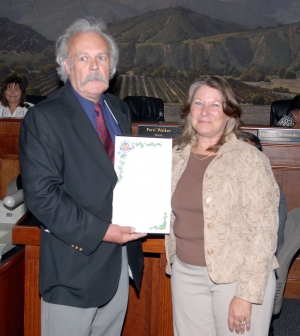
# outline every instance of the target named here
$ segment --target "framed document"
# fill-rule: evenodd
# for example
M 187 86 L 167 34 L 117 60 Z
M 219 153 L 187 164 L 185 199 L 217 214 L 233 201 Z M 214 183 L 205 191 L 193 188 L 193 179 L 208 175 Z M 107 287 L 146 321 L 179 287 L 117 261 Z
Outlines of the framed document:
M 136 228 L 136 232 L 159 233 L 169 233 L 170 226 L 171 198 L 171 181 L 172 159 L 172 139 L 162 138 L 116 136 L 115 145 L 115 170 L 118 177 L 118 181 L 114 190 L 113 205 L 113 216 L 112 223 L 124 226 L 131 226 Z

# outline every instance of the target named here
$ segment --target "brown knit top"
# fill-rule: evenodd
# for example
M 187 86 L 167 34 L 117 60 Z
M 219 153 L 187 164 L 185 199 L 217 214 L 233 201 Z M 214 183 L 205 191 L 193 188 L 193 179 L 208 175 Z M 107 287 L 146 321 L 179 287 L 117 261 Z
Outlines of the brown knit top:
M 210 162 L 216 157 L 214 155 L 204 159 L 207 155 L 191 154 L 187 166 L 178 182 L 171 201 L 172 209 L 176 217 L 174 224 L 174 231 L 176 238 L 176 256 L 183 262 L 191 265 L 202 266 L 206 266 L 204 251 L 204 227 L 203 208 L 202 195 L 203 179 L 205 171 Z

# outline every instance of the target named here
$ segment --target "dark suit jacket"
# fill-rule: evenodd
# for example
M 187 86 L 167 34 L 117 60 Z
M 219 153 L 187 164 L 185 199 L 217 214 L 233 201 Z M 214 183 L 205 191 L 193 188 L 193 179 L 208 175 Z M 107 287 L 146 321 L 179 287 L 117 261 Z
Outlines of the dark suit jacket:
M 20 139 L 20 159 L 22 179 L 26 203 L 29 209 L 43 225 L 41 231 L 40 275 L 39 282 L 40 293 L 46 302 L 85 308 L 101 306 L 109 301 L 117 289 L 121 268 L 121 245 L 101 241 L 102 240 L 112 219 L 112 197 L 117 178 L 115 171 L 97 134 L 69 85 L 67 84 L 53 95 L 28 111 L 21 128 Z M 127 244 L 128 259 L 137 289 L 139 289 L 143 265 L 143 258 L 140 240 Z M 128 120 L 129 110 L 125 103 L 111 94 L 106 94 L 105 98 L 116 118 L 124 135 L 131 134 Z

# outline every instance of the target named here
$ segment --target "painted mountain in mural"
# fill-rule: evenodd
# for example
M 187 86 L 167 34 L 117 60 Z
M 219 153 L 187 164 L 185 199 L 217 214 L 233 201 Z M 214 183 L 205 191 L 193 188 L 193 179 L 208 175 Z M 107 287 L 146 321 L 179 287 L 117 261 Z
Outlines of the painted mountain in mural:
M 114 23 L 108 26 L 109 31 L 114 37 L 120 48 L 120 61 L 119 70 L 125 72 L 143 64 L 151 64 L 154 69 L 161 66 L 185 71 L 190 69 L 195 70 L 207 65 L 210 69 L 222 69 L 229 64 L 241 72 L 246 71 L 249 67 L 256 65 L 264 69 L 276 69 L 280 66 L 290 68 L 300 65 L 299 55 L 300 45 L 300 23 L 273 28 L 253 30 L 249 30 L 244 26 L 213 19 L 182 7 L 177 7 L 153 11 Z M 24 53 L 20 60 L 21 64 L 24 65 L 24 60 L 31 58 L 30 54 L 41 53 L 35 57 L 36 63 L 44 59 L 44 64 L 52 64 L 56 67 L 53 51 L 53 43 L 29 27 L 22 25 L 16 24 L 6 19 L 0 19 L 0 33 L 3 37 L 0 42 L 0 52 L 6 54 L 10 52 L 14 52 L 14 58 L 18 58 L 16 54 Z
M 37 31 L 50 40 L 54 40 L 77 18 L 88 16 L 103 17 L 107 23 L 110 22 L 116 22 L 126 18 L 140 14 L 140 11 L 131 6 L 114 1 L 98 0 L 53 0 L 49 1 L 41 0 L 16 0 L 12 1 L 0 1 L 0 15 L 9 19 L 14 22 L 30 26 Z
M 56 68 L 54 50 L 54 42 L 47 39 L 30 27 L 25 25 L 15 23 L 5 18 L 0 18 L 0 83 L 9 75 L 16 74 L 22 78 L 27 86 L 26 90 L 27 94 L 48 95 L 52 93 L 59 88 L 61 84 L 58 78 L 55 68 Z
M 116 0 L 112 1 L 100 0 L 16 0 L 12 1 L 0 1 L 0 15 L 9 19 L 14 22 L 30 26 L 48 39 L 55 40 L 69 24 L 77 18 L 89 15 L 97 16 L 101 16 L 105 19 L 106 23 L 115 23 L 124 19 L 160 9 L 180 6 L 208 16 L 211 18 L 239 24 L 251 28 L 275 26 L 279 23 L 288 23 L 300 21 L 300 0 L 274 0 L 270 1 L 252 0 L 154 0 L 150 1 L 146 0 Z
M 216 20 L 181 7 L 159 10 L 109 25 L 109 30 L 116 40 L 121 50 L 121 63 L 132 67 L 146 63 L 150 63 L 155 67 L 160 66 L 184 70 L 193 69 L 199 69 L 206 64 L 212 69 L 224 68 L 229 63 L 240 71 L 244 71 L 253 65 L 257 65 L 265 69 L 276 69 L 280 66 L 289 67 L 299 64 L 300 36 L 300 23 L 285 26 L 281 27 L 246 31 L 245 27 Z
M 249 77 L 247 73 L 256 65 L 255 78 L 260 81 L 271 76 L 280 76 L 279 71 L 290 71 L 292 78 L 296 78 L 296 72 L 300 70 L 300 23 L 293 24 L 275 28 L 249 30 L 243 26 L 213 19 L 185 8 L 179 7 L 153 11 L 127 19 L 109 25 L 109 30 L 119 45 L 120 51 L 120 60 L 118 68 L 119 79 L 116 93 L 120 96 L 140 94 L 163 97 L 164 101 L 174 103 L 183 101 L 187 87 L 192 80 L 202 74 L 212 73 L 239 78 L 247 81 Z M 10 72 L 26 77 L 29 84 L 27 90 L 32 94 L 48 95 L 54 92 L 61 84 L 58 79 L 54 54 L 54 43 L 44 38 L 35 31 L 28 27 L 14 23 L 6 19 L 0 19 L 0 34 L 5 37 L 1 40 L 0 51 L 0 76 L 3 80 Z M 268 103 L 278 97 L 266 92 L 263 100 Z M 251 100 L 251 91 L 247 86 L 247 102 Z
M 108 25 L 109 31 L 118 43 L 146 43 L 153 44 L 157 43 L 161 44 L 178 43 L 188 39 L 197 39 L 202 37 L 231 32 L 245 31 L 249 28 L 234 23 L 230 23 L 219 20 L 212 19 L 207 16 L 197 13 L 182 7 L 170 8 L 153 11 L 112 24 Z
M 260 12 L 261 5 L 255 6 L 250 6 L 246 3 L 241 3 L 229 1 L 211 0 L 163 0 L 165 1 L 157 0 L 152 0 L 151 2 L 147 1 L 135 1 L 133 5 L 137 7 L 143 13 L 158 9 L 166 9 L 166 8 L 182 6 L 195 12 L 203 14 L 215 19 L 219 19 L 223 21 L 236 23 L 241 25 L 245 25 L 249 28 L 255 28 L 259 26 L 263 27 L 270 26 L 275 26 L 279 21 L 276 19 L 268 17 Z
M 16 24 L 5 18 L 0 18 L 0 37 L 1 35 L 0 44 L 0 52 L 6 52 L 14 51 L 17 53 L 39 53 L 46 49 L 49 46 L 54 44 L 30 27 L 22 24 Z

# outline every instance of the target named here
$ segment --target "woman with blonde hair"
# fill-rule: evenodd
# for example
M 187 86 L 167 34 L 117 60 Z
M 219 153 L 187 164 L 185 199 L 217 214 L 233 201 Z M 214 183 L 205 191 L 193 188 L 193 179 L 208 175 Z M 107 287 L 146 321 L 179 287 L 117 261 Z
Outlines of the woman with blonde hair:
M 166 235 L 167 271 L 171 279 L 174 331 L 175 335 L 204 336 L 227 336 L 233 332 L 257 336 L 267 336 L 271 319 L 276 285 L 274 270 L 278 265 L 275 255 L 277 239 L 279 192 L 268 158 L 253 146 L 238 139 L 241 110 L 227 81 L 220 76 L 204 76 L 190 86 L 187 102 L 182 109 L 185 122 L 183 132 L 173 150 L 172 195 L 172 215 L 170 235 Z

